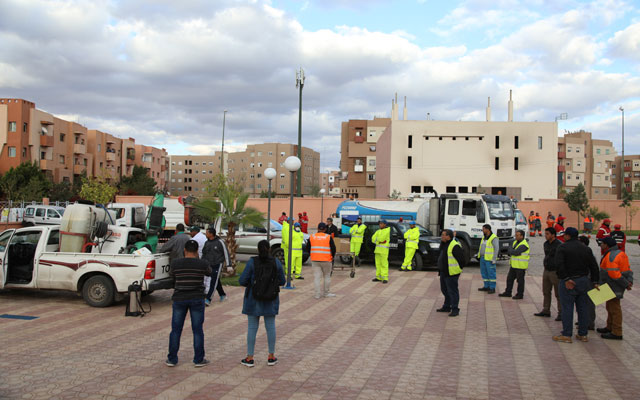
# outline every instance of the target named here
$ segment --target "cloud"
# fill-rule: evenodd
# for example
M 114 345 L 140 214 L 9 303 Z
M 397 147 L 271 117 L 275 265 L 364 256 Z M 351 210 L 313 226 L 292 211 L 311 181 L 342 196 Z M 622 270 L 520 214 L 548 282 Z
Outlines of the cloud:
M 609 49 L 608 48 L 609 54 L 613 57 L 627 59 L 634 61 L 640 61 L 640 22 L 627 26 L 624 30 L 616 32 L 613 38 L 608 41 Z

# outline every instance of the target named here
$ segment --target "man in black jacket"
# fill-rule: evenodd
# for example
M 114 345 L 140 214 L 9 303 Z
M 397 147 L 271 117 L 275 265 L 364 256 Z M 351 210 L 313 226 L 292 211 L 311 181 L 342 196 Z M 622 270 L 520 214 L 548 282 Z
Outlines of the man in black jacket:
M 543 302 L 543 307 L 541 311 L 534 314 L 535 316 L 550 317 L 551 315 L 550 309 L 551 305 L 551 292 L 554 291 L 557 303 L 558 315 L 557 313 L 556 321 L 561 321 L 562 309 L 559 295 L 557 270 L 555 258 L 557 250 L 561 243 L 556 237 L 556 233 L 555 228 L 551 227 L 545 229 L 545 236 L 546 240 L 544 244 L 544 251 L 545 255 L 543 263 L 544 267 L 542 280 Z
M 464 261 L 464 254 L 461 246 L 454 238 L 454 234 L 452 230 L 447 229 L 442 232 L 441 237 L 440 254 L 438 260 L 438 264 L 441 290 L 445 299 L 442 308 L 435 310 L 438 312 L 449 312 L 449 317 L 454 317 L 459 315 L 459 293 L 458 282 L 461 270 L 465 266 Z
M 575 304 L 578 315 L 578 331 L 576 338 L 581 341 L 588 341 L 589 312 L 588 307 L 589 298 L 587 292 L 592 288 L 592 284 L 597 286 L 599 276 L 598 265 L 591 251 L 578 240 L 578 229 L 569 226 L 564 232 L 564 243 L 557 249 L 556 256 L 557 275 L 559 280 L 559 293 L 562 306 L 562 317 L 563 329 L 561 335 L 553 336 L 553 341 L 572 343 L 573 321 L 573 309 Z
M 327 218 L 326 223 L 326 234 L 330 235 L 333 239 L 334 238 L 338 236 L 338 231 L 337 227 L 333 224 L 333 219 L 331 218 Z
M 221 302 L 226 299 L 226 294 L 223 289 L 220 280 L 223 268 L 226 264 L 228 266 L 231 264 L 228 250 L 223 240 L 217 236 L 215 228 L 209 227 L 206 232 L 207 240 L 204 245 L 202 253 L 202 258 L 209 263 L 213 271 L 209 288 L 206 296 L 205 303 L 206 307 L 210 305 L 214 289 L 217 289 Z

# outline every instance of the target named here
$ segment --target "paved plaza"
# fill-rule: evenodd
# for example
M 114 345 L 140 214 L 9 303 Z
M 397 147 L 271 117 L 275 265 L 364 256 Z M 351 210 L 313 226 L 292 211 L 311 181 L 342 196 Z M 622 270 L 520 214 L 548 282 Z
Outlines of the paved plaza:
M 165 366 L 171 315 L 170 291 L 155 292 L 151 297 L 152 312 L 142 318 L 124 317 L 125 302 L 103 310 L 87 306 L 81 298 L 71 293 L 0 291 L 0 313 L 39 317 L 33 320 L 0 319 L 0 398 L 183 399 L 442 399 L 584 399 L 638 399 L 640 388 L 640 290 L 627 292 L 623 301 L 624 341 L 604 341 L 591 331 L 589 343 L 560 344 L 552 341 L 551 336 L 560 332 L 560 321 L 532 316 L 542 305 L 540 276 L 528 274 L 525 300 L 518 301 L 476 291 L 483 283 L 476 265 L 465 268 L 461 281 L 461 316 L 454 318 L 435 311 L 442 303 L 437 273 L 430 271 L 403 273 L 392 269 L 389 285 L 370 282 L 375 270 L 369 266 L 360 268 L 353 280 L 347 272 L 335 271 L 332 289 L 339 297 L 314 300 L 311 268 L 304 266 L 305 281 L 295 281 L 298 288 L 281 292 L 281 312 L 277 319 L 279 365 L 266 366 L 267 347 L 264 327 L 259 327 L 255 369 L 239 365 L 246 352 L 246 316 L 241 314 L 243 288 L 226 287 L 230 300 L 207 307 L 205 323 L 205 347 L 211 366 L 194 369 L 192 339 L 189 321 L 185 325 L 178 367 Z M 499 266 L 498 289 L 504 288 L 506 261 Z M 597 326 L 602 326 L 607 312 L 599 306 Z

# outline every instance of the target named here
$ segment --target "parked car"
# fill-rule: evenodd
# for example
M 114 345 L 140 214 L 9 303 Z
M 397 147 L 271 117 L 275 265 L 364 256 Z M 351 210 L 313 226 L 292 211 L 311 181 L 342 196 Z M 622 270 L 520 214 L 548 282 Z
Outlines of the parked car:
M 30 205 L 25 208 L 23 223 L 25 226 L 44 225 L 60 225 L 65 209 L 63 207 L 42 205 Z
M 238 246 L 237 254 L 258 254 L 257 249 L 257 245 L 259 241 L 267 239 L 267 233 L 266 226 L 246 226 L 241 224 L 237 228 L 235 234 L 236 242 Z M 285 255 L 281 247 L 282 237 L 282 225 L 275 220 L 271 220 L 271 237 L 270 244 L 272 256 L 278 258 L 283 264 Z M 310 255 L 306 250 L 305 245 L 309 238 L 309 234 L 304 234 L 303 255 L 303 263 L 306 262 Z M 227 233 L 226 228 L 220 232 L 220 236 L 226 237 Z
M 435 236 L 427 229 L 420 225 L 416 224 L 420 231 L 419 247 L 414 256 L 412 263 L 412 269 L 417 270 L 421 270 L 428 266 L 436 266 L 441 239 Z M 397 264 L 403 262 L 405 255 L 404 233 L 410 228 L 409 224 L 405 222 L 390 222 L 386 225 L 390 228 L 390 241 L 389 262 Z M 365 222 L 367 228 L 364 234 L 363 242 L 359 256 L 362 261 L 366 261 L 373 262 L 375 246 L 371 240 L 372 236 L 379 228 L 378 222 Z M 344 263 L 351 263 L 351 257 L 347 256 L 340 256 L 340 260 Z M 340 235 L 340 237 L 350 237 L 350 235 Z

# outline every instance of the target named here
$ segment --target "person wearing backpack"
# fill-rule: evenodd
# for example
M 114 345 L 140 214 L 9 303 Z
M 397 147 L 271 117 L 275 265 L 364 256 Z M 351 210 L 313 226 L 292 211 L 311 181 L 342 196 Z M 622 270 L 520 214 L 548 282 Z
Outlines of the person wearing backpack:
M 259 321 L 262 315 L 267 335 L 269 352 L 267 365 L 272 366 L 276 364 L 278 360 L 275 356 L 275 347 L 276 337 L 275 318 L 279 310 L 279 296 L 280 286 L 284 285 L 286 281 L 283 268 L 279 260 L 271 256 L 269 241 L 263 240 L 258 243 L 258 255 L 249 259 L 239 279 L 240 285 L 246 287 L 244 296 L 242 313 L 248 316 L 247 349 L 247 357 L 241 360 L 241 364 L 250 367 L 254 367 L 254 350 Z

